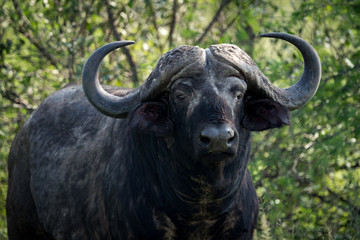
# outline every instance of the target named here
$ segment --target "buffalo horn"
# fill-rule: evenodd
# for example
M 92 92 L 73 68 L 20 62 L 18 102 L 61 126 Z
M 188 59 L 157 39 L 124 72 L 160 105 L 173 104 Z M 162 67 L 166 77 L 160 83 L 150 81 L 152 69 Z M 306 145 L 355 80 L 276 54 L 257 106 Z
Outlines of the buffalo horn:
M 104 90 L 99 81 L 99 66 L 103 58 L 112 51 L 118 48 L 133 44 L 133 41 L 120 41 L 110 43 L 99 48 L 90 56 L 84 66 L 82 76 L 82 83 L 85 94 L 91 104 L 102 113 L 108 116 L 118 118 L 126 117 L 128 113 L 138 107 L 141 102 L 157 96 L 166 91 L 174 79 L 176 79 L 177 74 L 186 68 L 186 66 L 192 65 L 196 66 L 201 65 L 196 61 L 201 61 L 204 51 L 197 47 L 181 46 L 168 52 L 161 58 L 153 71 L 145 82 L 144 84 L 134 89 L 120 89 L 116 91 L 116 95 L 111 94 Z
M 136 107 L 140 102 L 139 89 L 124 90 L 124 96 L 116 96 L 109 93 L 104 90 L 101 85 L 98 78 L 100 64 L 104 57 L 110 52 L 118 48 L 126 46 L 135 43 L 132 41 L 116 41 L 103 46 L 96 50 L 89 58 L 85 64 L 83 69 L 82 78 L 82 83 L 84 92 L 86 96 L 92 105 L 97 109 L 104 114 L 108 116 L 115 117 L 125 117 L 127 113 Z
M 281 39 L 291 43 L 298 48 L 301 53 L 304 60 L 304 70 L 302 75 L 300 79 L 293 85 L 285 89 L 280 88 L 270 84 L 268 80 L 264 77 L 264 84 L 260 87 L 263 93 L 269 97 L 279 102 L 285 106 L 290 110 L 294 110 L 299 108 L 302 106 L 312 98 L 316 92 L 318 88 L 321 76 L 321 65 L 320 60 L 318 55 L 312 46 L 304 40 L 296 36 L 285 33 L 269 33 L 260 35 L 260 37 L 267 37 Z

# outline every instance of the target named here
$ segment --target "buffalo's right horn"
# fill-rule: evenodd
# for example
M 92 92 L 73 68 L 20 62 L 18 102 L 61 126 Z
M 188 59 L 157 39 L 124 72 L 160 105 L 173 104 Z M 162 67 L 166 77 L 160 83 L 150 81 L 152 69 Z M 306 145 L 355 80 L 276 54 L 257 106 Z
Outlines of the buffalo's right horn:
M 82 75 L 82 83 L 85 94 L 91 104 L 97 109 L 104 114 L 113 117 L 124 117 L 121 115 L 125 115 L 130 111 L 135 108 L 140 101 L 140 94 L 139 89 L 130 90 L 126 93 L 124 97 L 116 96 L 109 93 L 104 90 L 100 84 L 98 76 L 99 72 L 99 67 L 101 62 L 106 55 L 110 52 L 118 48 L 126 46 L 135 43 L 131 41 L 119 41 L 117 42 L 113 42 L 101 47 L 94 52 L 89 58 L 85 64 Z

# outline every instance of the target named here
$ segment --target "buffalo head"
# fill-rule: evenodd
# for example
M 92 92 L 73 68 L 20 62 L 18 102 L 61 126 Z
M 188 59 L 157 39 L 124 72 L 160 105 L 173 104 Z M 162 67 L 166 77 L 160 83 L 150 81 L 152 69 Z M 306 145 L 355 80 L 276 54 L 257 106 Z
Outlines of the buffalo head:
M 295 45 L 301 52 L 304 59 L 305 66 L 303 74 L 296 84 L 286 89 L 279 88 L 273 85 L 259 69 L 254 62 L 246 53 L 236 46 L 227 44 L 214 45 L 207 49 L 189 46 L 182 46 L 168 52 L 159 61 L 156 67 L 144 84 L 137 88 L 120 90 L 115 94 L 108 93 L 101 86 L 98 79 L 98 66 L 106 54 L 113 50 L 134 43 L 129 41 L 113 42 L 96 50 L 86 63 L 83 73 L 83 86 L 85 94 L 94 107 L 104 114 L 116 118 L 126 117 L 131 111 L 130 118 L 131 124 L 146 132 L 151 132 L 171 139 L 166 142 L 182 143 L 175 150 L 186 153 L 194 159 L 200 160 L 209 159 L 220 160 L 229 159 L 238 154 L 242 154 L 238 144 L 246 142 L 250 131 L 259 131 L 289 124 L 288 112 L 300 107 L 310 100 L 317 90 L 321 73 L 319 57 L 313 48 L 305 41 L 292 35 L 283 33 L 268 33 L 260 36 L 283 39 Z

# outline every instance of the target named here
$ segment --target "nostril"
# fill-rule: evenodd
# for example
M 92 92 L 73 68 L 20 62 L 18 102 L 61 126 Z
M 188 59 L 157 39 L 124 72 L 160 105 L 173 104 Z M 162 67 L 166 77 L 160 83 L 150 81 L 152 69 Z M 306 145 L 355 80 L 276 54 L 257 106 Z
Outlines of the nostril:
M 210 144 L 211 140 L 207 137 L 202 135 L 200 137 L 200 141 L 206 145 Z
M 230 138 L 229 138 L 227 142 L 227 144 L 231 144 L 233 142 L 234 138 L 234 136 Z
M 206 146 L 208 146 L 212 144 L 217 139 L 219 134 L 217 128 L 212 127 L 208 127 L 201 131 L 200 136 L 200 142 Z
M 226 136 L 228 137 L 227 144 L 231 144 L 235 138 L 235 133 L 232 129 L 228 129 L 227 132 L 228 135 Z

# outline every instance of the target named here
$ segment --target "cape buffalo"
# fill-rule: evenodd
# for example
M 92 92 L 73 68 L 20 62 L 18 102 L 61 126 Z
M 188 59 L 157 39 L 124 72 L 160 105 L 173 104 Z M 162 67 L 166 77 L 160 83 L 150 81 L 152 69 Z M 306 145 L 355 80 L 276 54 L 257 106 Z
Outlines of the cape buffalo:
M 101 61 L 109 52 L 132 43 L 128 41 L 113 42 L 96 50 L 87 61 L 83 69 L 82 86 L 69 86 L 49 96 L 28 119 L 15 138 L 9 156 L 9 185 L 7 202 L 8 231 L 10 240 L 19 239 L 230 239 L 251 239 L 258 215 L 258 201 L 251 177 L 247 169 L 250 147 L 250 132 L 280 127 L 289 124 L 289 112 L 302 106 L 313 97 L 319 85 L 321 70 L 319 57 L 310 44 L 298 37 L 284 33 L 269 33 L 261 36 L 282 39 L 295 45 L 303 56 L 305 68 L 302 77 L 291 87 L 284 89 L 273 86 L 248 55 L 236 46 L 227 44 L 213 45 L 206 49 L 190 46 L 181 46 L 164 54 L 144 84 L 135 89 L 103 87 L 99 83 L 98 72 Z

